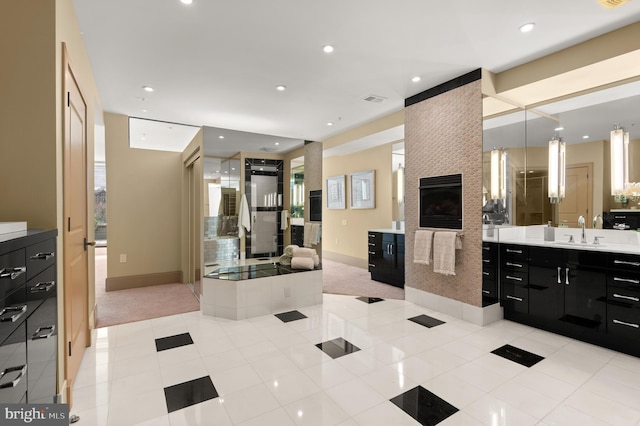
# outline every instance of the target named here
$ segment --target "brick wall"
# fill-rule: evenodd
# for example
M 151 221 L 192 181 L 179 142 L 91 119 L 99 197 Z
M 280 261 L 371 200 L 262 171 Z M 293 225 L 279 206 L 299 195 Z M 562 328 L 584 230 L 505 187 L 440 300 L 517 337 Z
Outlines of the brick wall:
M 481 79 L 407 107 L 405 111 L 405 139 L 406 181 L 405 227 L 406 243 L 405 286 L 414 288 L 476 306 L 481 307 L 482 265 L 481 259 L 482 235 L 481 213 L 482 203 L 482 106 Z M 462 173 L 463 185 L 463 249 L 456 251 L 456 276 L 446 276 L 434 273 L 432 265 L 413 264 L 414 233 L 419 227 L 419 178 Z

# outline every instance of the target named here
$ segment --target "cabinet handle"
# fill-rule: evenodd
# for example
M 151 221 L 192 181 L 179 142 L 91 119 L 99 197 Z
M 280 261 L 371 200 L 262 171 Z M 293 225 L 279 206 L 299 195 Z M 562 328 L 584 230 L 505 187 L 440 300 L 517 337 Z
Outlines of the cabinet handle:
M 17 386 L 21 379 L 26 373 L 27 369 L 27 364 L 24 365 L 6 368 L 5 370 L 0 373 L 0 380 L 5 375 L 11 372 L 20 371 L 17 377 L 12 381 L 6 383 L 0 384 L 0 389 L 13 388 Z
M 618 260 L 616 260 L 618 259 L 614 260 L 614 264 L 621 264 L 625 265 L 636 266 L 636 267 L 640 266 L 640 262 L 634 262 Z
M 618 216 L 614 215 L 614 218 L 617 219 L 626 219 L 626 216 Z
M 482 262 L 486 263 L 490 263 L 490 260 L 488 259 L 482 259 Z
M 613 297 L 618 298 L 630 300 L 637 302 L 639 302 L 640 300 L 640 298 L 635 297 L 631 296 L 622 295 L 615 293 L 614 292 Z
M 48 325 L 50 326 L 46 326 L 37 328 L 31 338 L 33 340 L 44 339 L 48 338 L 52 336 L 55 330 L 55 325 Z M 43 331 L 47 331 L 44 334 Z
M 30 293 L 47 292 L 51 290 L 55 284 L 55 281 L 51 281 L 47 282 L 41 282 L 30 288 Z
M 481 272 L 484 273 L 482 274 L 488 276 L 489 274 L 489 272 L 483 272 L 485 271 Z
M 522 278 L 510 276 L 508 275 L 506 275 L 505 278 L 508 279 L 514 280 L 517 281 L 522 281 Z
M 561 267 L 557 267 L 557 282 L 558 284 L 562 284 L 561 279 Z
M 54 257 L 55 253 L 53 252 L 50 252 L 46 253 L 38 253 L 33 256 L 30 257 L 31 260 L 47 260 L 53 257 Z
M 522 250 L 518 250 L 508 249 L 507 247 L 506 252 L 511 253 L 513 253 L 522 254 Z
M 637 328 L 635 329 L 640 328 L 640 325 L 633 323 L 629 323 L 617 320 L 618 319 L 613 319 L 613 323 L 615 324 L 624 325 L 630 327 Z
M 487 246 L 483 246 L 482 249 L 485 250 L 490 250 L 490 247 Z
M 489 292 L 491 291 L 485 290 L 483 288 L 482 293 L 487 294 L 491 293 Z
M 375 246 L 375 243 L 368 243 L 369 246 Z
M 11 281 L 15 279 L 22 274 L 26 272 L 26 268 L 24 265 L 23 267 L 9 268 L 5 268 L 1 270 L 0 271 L 0 278 L 5 278 L 10 277 Z
M 638 280 L 631 279 L 625 278 L 614 277 L 613 280 L 616 281 L 623 282 L 627 282 L 636 284 L 640 284 L 640 281 Z
M 565 284 L 568 285 L 569 285 L 569 268 L 567 268 L 569 267 L 565 268 Z
M 520 268 L 522 268 L 522 265 L 520 264 L 510 262 L 506 262 L 507 267 L 508 266 L 512 266 Z
M 521 302 L 524 300 L 522 298 L 514 297 L 516 296 L 506 295 L 507 300 L 508 299 L 515 300 Z
M 375 255 L 375 252 L 369 251 L 368 253 L 372 255 Z
M 369 267 L 375 268 L 377 266 L 374 264 L 369 264 Z
M 0 322 L 14 322 L 23 314 L 27 311 L 27 305 L 21 305 L 23 306 L 7 307 L 0 311 Z M 4 315 L 14 313 L 5 317 Z

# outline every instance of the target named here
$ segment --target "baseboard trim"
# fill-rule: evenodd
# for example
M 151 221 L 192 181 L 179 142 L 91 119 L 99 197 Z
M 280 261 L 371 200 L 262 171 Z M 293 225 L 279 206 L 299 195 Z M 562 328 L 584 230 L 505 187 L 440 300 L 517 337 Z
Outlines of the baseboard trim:
M 106 280 L 106 291 L 111 291 L 143 287 L 165 284 L 182 283 L 182 275 L 181 271 L 172 271 L 170 272 L 147 274 L 108 278 Z
M 451 299 L 421 290 L 414 288 L 405 286 L 405 300 L 412 303 L 429 308 L 434 310 L 477 325 L 484 326 L 503 319 L 503 309 L 499 304 L 495 304 L 485 307 L 479 307 Z
M 323 258 L 329 260 L 338 262 L 352 266 L 358 267 L 364 269 L 368 269 L 368 263 L 367 259 L 363 259 L 350 256 L 338 253 L 330 252 L 325 250 L 322 253 Z

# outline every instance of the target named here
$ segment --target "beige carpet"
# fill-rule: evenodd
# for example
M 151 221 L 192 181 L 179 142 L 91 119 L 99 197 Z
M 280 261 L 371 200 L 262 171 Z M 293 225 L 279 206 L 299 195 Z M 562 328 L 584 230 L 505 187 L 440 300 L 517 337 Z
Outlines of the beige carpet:
M 199 310 L 199 303 L 188 285 L 178 283 L 107 292 L 105 290 L 106 268 L 106 247 L 96 248 L 96 324 L 97 328 L 155 318 Z M 323 293 L 385 298 L 390 299 L 404 299 L 404 290 L 393 286 L 371 280 L 369 271 L 364 269 L 328 260 L 323 260 Z
M 96 248 L 96 328 L 150 319 L 199 310 L 199 303 L 188 285 L 178 283 L 106 292 L 105 288 L 106 270 L 106 248 Z
M 404 300 L 404 289 L 390 285 L 371 280 L 368 270 L 324 259 L 322 260 L 323 276 L 323 292 L 326 293 L 394 299 L 399 299 Z

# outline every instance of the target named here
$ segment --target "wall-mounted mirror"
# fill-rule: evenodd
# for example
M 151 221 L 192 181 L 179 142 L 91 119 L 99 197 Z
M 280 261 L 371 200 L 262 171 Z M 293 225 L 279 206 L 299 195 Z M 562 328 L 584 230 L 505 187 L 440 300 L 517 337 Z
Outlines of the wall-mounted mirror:
M 396 224 L 396 229 L 404 229 L 404 215 L 405 193 L 404 186 L 405 180 L 404 175 L 405 157 L 404 142 L 394 143 L 392 147 L 392 171 L 393 175 L 392 192 L 392 197 L 393 201 L 392 208 L 392 219 Z
M 640 82 L 633 82 L 558 101 L 523 111 L 520 110 L 484 119 L 483 148 L 483 196 L 485 201 L 482 213 L 484 224 L 539 225 L 551 222 L 555 226 L 575 227 L 579 216 L 587 217 L 587 228 L 592 226 L 593 218 L 613 210 L 638 210 L 638 188 L 632 183 L 640 181 L 640 100 Z M 624 162 L 627 172 L 621 177 L 624 186 L 617 197 L 612 196 L 611 175 L 618 167 L 611 167 L 611 132 L 617 124 L 628 134 L 629 144 L 622 144 Z M 558 168 L 556 157 L 550 154 L 550 143 L 553 139 L 564 144 L 561 156 L 564 163 L 564 187 L 560 198 L 548 185 L 557 179 L 554 171 Z M 495 152 L 505 153 L 505 183 L 495 182 L 502 177 L 498 163 L 491 160 L 500 157 Z M 492 184 L 494 188 L 504 186 L 506 193 L 492 194 Z

